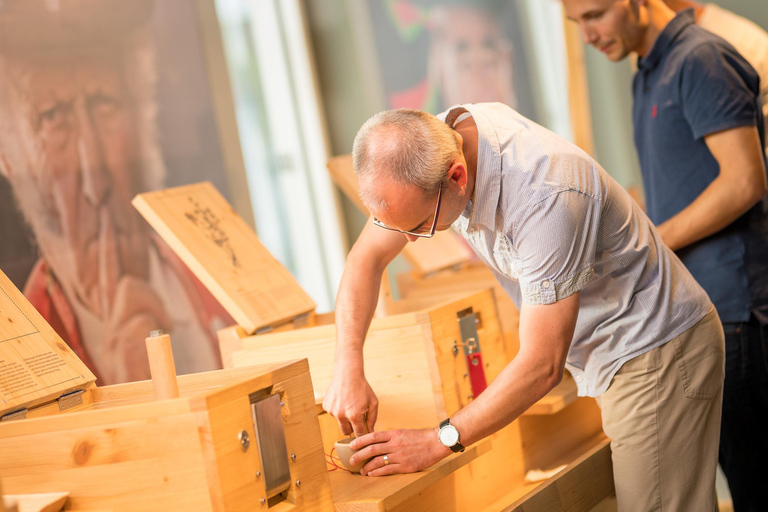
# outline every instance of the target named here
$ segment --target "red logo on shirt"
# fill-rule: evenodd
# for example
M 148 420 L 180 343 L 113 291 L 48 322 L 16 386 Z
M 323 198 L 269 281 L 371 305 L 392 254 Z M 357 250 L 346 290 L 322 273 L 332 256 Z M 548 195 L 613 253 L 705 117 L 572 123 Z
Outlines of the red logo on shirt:
M 657 116 L 658 110 L 657 105 L 653 105 L 651 115 L 652 113 L 652 118 L 656 118 Z

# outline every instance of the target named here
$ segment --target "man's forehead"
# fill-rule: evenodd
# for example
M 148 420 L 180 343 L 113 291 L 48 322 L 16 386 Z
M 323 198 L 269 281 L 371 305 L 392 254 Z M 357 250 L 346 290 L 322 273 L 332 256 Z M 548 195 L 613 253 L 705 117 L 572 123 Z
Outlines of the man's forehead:
M 562 0 L 567 16 L 572 19 L 576 20 L 583 16 L 583 15 L 592 11 L 602 10 L 611 7 L 611 5 L 621 0 Z
M 54 59 L 44 56 L 31 56 L 27 59 L 17 58 L 7 59 L 5 67 L 11 80 L 20 90 L 25 92 L 24 96 L 33 99 L 55 92 L 64 95 L 79 92 L 91 93 L 98 91 L 102 93 L 114 93 L 121 88 L 121 72 L 118 61 L 111 60 L 104 55 L 90 55 L 86 57 L 74 56 Z

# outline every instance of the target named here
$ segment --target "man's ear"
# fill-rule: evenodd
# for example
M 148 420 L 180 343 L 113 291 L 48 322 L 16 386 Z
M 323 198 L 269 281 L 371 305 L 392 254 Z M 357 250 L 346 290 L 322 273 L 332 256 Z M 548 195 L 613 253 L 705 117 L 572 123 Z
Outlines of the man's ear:
M 463 160 L 457 159 L 452 165 L 447 174 L 448 178 L 456 183 L 460 188 L 466 185 L 468 179 L 466 165 Z

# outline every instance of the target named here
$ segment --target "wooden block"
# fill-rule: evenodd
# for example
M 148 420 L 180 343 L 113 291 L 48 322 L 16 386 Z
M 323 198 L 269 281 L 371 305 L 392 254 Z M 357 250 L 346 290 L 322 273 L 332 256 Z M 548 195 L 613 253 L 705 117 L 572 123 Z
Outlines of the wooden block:
M 9 279 L 0 270 L 0 416 L 24 408 L 30 409 L 43 403 L 50 402 L 71 391 L 92 387 L 96 378 L 47 323 Z
M 62 510 L 70 494 L 65 492 L 63 493 L 44 493 L 32 494 L 6 495 L 2 497 L 2 501 L 5 502 L 7 509 L 11 509 L 12 504 L 18 512 L 58 512 Z
M 414 267 L 414 271 L 420 275 L 425 276 L 447 269 L 458 267 L 469 263 L 473 252 L 457 233 L 449 230 L 437 232 L 433 238 L 407 244 L 402 253 L 408 262 Z M 332 158 L 326 163 L 332 178 L 346 196 L 364 215 L 369 215 L 359 196 L 359 190 L 357 178 L 354 173 L 352 156 L 348 154 Z
M 155 396 L 157 400 L 161 400 L 175 398 L 179 398 L 179 393 L 175 367 L 172 350 L 170 336 L 166 334 L 158 333 L 145 339 L 146 344 L 151 376 L 155 392 Z
M 280 412 L 288 453 L 297 457 L 284 459 L 290 470 L 289 486 L 270 511 L 333 511 L 333 505 L 306 360 L 254 368 L 187 375 L 179 377 L 180 398 L 155 402 L 152 381 L 100 388 L 88 410 L 0 424 L 0 476 L 6 491 L 17 494 L 43 492 L 54 489 L 65 489 L 70 492 L 71 508 L 83 510 L 148 511 L 184 510 L 209 511 L 245 511 L 267 509 L 259 500 L 267 497 L 263 462 L 260 456 L 251 408 L 252 396 L 277 394 L 284 405 Z M 251 444 L 243 445 L 243 431 L 247 434 Z
M 610 443 L 609 439 L 603 438 L 600 442 L 578 458 L 570 463 L 566 469 L 549 479 L 544 485 L 540 485 L 530 492 L 505 508 L 503 512 L 549 512 L 555 510 L 573 512 L 588 512 L 592 510 L 606 499 L 615 493 L 612 470 Z
M 384 477 L 364 477 L 339 470 L 330 473 L 331 484 L 337 512 L 444 510 L 454 507 L 456 481 L 451 477 L 454 472 L 490 450 L 493 444 L 486 439 L 468 448 L 462 453 L 452 455 L 427 470 L 417 473 Z
M 206 182 L 137 195 L 132 202 L 135 207 L 208 289 L 242 328 L 251 333 L 263 328 L 282 324 L 313 312 L 316 306 L 283 265 L 278 262 L 260 242 L 252 230 L 210 183 Z

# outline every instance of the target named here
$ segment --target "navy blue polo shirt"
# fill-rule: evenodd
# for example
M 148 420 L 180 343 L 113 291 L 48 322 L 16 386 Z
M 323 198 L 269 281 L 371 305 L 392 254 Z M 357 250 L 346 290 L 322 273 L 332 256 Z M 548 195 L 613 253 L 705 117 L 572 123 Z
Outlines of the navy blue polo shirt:
M 640 162 L 646 194 L 647 214 L 657 226 L 691 204 L 719 174 L 719 165 L 706 145 L 704 137 L 712 133 L 743 126 L 757 126 L 763 141 L 765 136 L 757 73 L 735 49 L 722 39 L 694 25 L 695 18 L 692 9 L 680 13 L 664 28 L 646 57 L 638 60 L 638 69 L 633 82 L 634 103 L 633 108 L 634 136 Z M 751 309 L 764 319 L 768 306 L 768 203 L 765 199 L 732 224 L 716 234 L 680 250 L 677 254 L 713 301 L 723 322 L 748 321 Z

